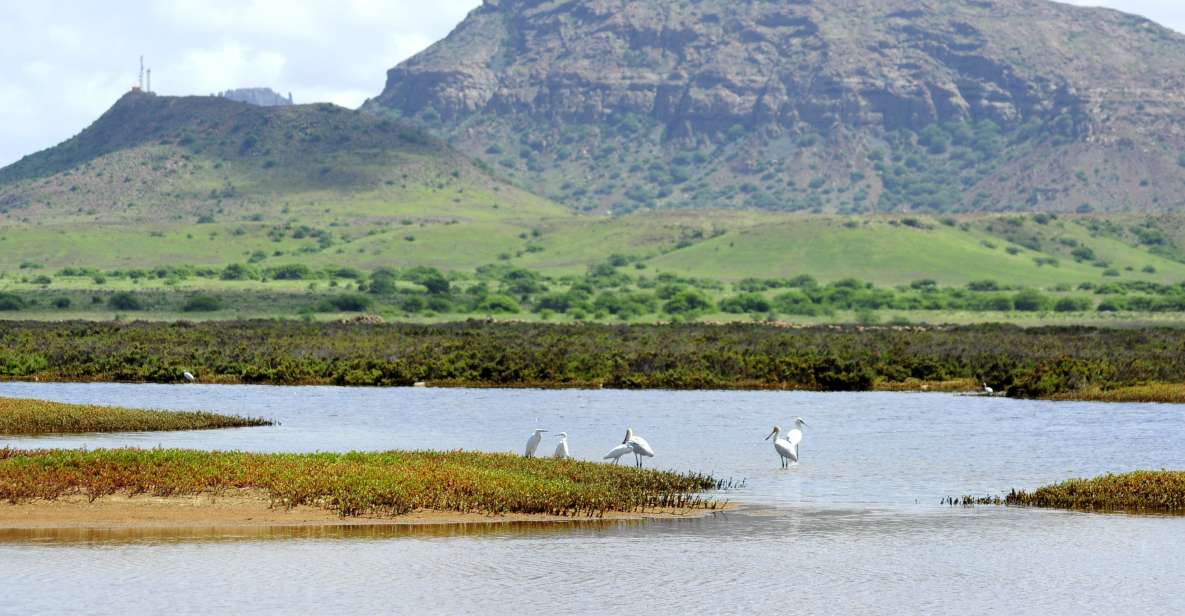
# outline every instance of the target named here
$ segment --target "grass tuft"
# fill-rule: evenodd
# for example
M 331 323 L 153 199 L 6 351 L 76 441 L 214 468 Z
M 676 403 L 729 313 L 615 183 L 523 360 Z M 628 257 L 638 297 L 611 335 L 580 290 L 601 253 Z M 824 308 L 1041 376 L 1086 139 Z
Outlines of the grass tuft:
M 1185 471 L 1138 471 L 1119 475 L 1111 474 L 1091 479 L 1075 479 L 1053 485 L 1042 487 L 1032 492 L 1012 491 L 1003 501 L 1008 505 L 1055 508 L 1088 511 L 1176 514 L 1185 514 Z
M 29 435 L 59 433 L 121 432 L 194 430 L 271 425 L 271 422 L 263 419 L 228 416 L 205 412 L 183 412 L 130 409 L 103 406 L 71 404 L 27 399 L 0 398 L 0 434 L 17 435 Z

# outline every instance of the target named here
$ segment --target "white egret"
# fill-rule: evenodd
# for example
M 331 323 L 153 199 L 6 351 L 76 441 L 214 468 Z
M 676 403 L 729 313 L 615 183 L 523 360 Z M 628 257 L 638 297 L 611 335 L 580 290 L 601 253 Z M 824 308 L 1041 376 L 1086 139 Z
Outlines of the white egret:
M 183 371 L 183 378 L 188 382 L 196 382 L 196 378 L 191 372 L 187 371 Z
M 627 430 L 623 444 L 629 447 L 634 454 L 637 468 L 641 468 L 641 456 L 654 457 L 655 452 L 646 439 L 634 434 L 631 428 L 627 428 Z
M 795 446 L 788 440 L 782 436 L 782 430 L 780 426 L 774 426 L 770 434 L 763 440 L 768 440 L 773 437 L 775 450 L 779 455 L 781 464 L 783 469 L 788 468 L 790 462 L 797 462 L 797 455 L 795 451 Z
M 553 455 L 554 458 L 559 459 L 566 459 L 570 457 L 567 441 L 567 436 L 566 432 L 562 432 L 557 435 L 559 441 Z
M 983 393 L 990 395 L 992 395 L 994 392 L 993 388 L 992 388 L 985 382 L 981 385 L 983 385 Z
M 533 457 L 542 439 L 542 434 L 548 431 L 547 430 L 541 429 L 535 429 L 533 433 L 529 438 L 526 445 L 524 456 L 527 457 Z
M 612 459 L 616 465 L 622 456 L 632 453 L 632 448 L 628 445 L 623 443 L 615 447 L 602 457 L 605 459 Z
M 786 434 L 786 440 L 790 443 L 793 448 L 794 456 L 794 461 L 797 462 L 799 455 L 799 445 L 803 438 L 803 428 L 808 424 L 800 417 L 795 417 L 795 427 L 789 430 Z

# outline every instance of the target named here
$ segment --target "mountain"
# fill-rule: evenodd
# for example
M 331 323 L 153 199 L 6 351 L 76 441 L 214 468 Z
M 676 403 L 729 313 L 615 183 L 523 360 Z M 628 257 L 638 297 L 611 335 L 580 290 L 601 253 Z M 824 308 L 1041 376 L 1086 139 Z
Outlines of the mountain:
M 646 208 L 741 207 L 813 212 L 1180 211 L 1185 198 L 1185 37 L 1142 18 L 1111 10 L 1082 8 L 1040 0 L 557 0 L 487 0 L 443 40 L 389 71 L 386 87 L 363 110 L 416 121 L 538 192 L 579 209 L 620 212 Z
M 261 107 L 220 97 L 169 97 L 134 91 L 125 95 L 87 129 L 63 143 L 0 169 L 0 219 L 45 225 L 61 222 L 153 222 L 242 217 L 304 206 L 319 213 L 333 205 L 343 217 L 361 208 L 370 222 L 382 222 L 399 213 L 399 204 L 418 203 L 417 216 L 446 219 L 465 206 L 488 208 L 490 203 L 536 204 L 542 201 L 497 179 L 456 150 L 408 124 L 327 104 Z
M 269 88 L 263 87 L 257 88 L 246 88 L 234 89 L 221 92 L 219 96 L 225 98 L 258 106 L 290 106 L 294 104 L 291 93 L 286 97 L 283 96 Z

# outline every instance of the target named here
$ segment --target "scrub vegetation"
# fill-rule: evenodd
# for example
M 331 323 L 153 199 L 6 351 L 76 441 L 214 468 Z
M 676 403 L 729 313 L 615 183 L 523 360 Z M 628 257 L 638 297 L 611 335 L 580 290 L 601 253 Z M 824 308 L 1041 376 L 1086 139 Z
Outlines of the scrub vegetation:
M 205 412 L 182 412 L 130 409 L 92 405 L 70 404 L 37 400 L 0 398 L 0 434 L 16 435 L 110 432 L 194 430 L 271 425 L 268 420 L 222 415 Z
M 717 481 L 707 476 L 646 470 L 571 460 L 527 459 L 508 454 L 394 451 L 375 453 L 260 454 L 159 449 L 0 451 L 0 499 L 17 502 L 82 494 L 92 500 L 109 495 L 182 496 L 262 489 L 275 507 L 316 506 L 347 516 L 396 516 L 422 509 L 453 512 L 545 514 L 573 516 L 600 516 L 608 512 L 633 512 L 649 508 L 712 509 L 719 504 L 696 493 L 717 488 Z
M 853 391 L 959 381 L 977 388 L 981 382 L 1011 396 L 1041 398 L 1070 397 L 1156 383 L 1181 383 L 1185 377 L 1185 330 L 1174 328 L 1115 329 L 1076 327 L 1024 328 L 994 325 L 955 327 L 893 327 L 837 326 L 794 328 L 755 324 L 707 325 L 560 325 L 474 321 L 430 325 L 261 321 L 222 322 L 0 322 L 0 378 L 91 381 L 180 382 L 187 369 L 206 382 L 404 386 L 424 381 L 437 385 L 520 387 L 524 386 L 698 389 L 760 388 Z
M 1013 491 L 1003 501 L 1009 505 L 1057 508 L 1088 511 L 1179 514 L 1185 513 L 1185 471 L 1138 471 L 1119 475 L 1111 474 L 1091 479 L 1075 479 L 1054 485 L 1042 487 L 1032 492 Z

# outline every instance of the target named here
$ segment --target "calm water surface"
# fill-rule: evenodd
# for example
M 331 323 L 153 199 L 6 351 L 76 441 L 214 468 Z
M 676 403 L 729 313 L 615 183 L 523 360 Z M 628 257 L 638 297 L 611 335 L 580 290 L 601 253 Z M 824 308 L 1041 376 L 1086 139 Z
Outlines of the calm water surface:
M 651 441 L 658 454 L 651 465 L 745 479 L 747 485 L 724 496 L 746 505 L 742 511 L 700 520 L 586 525 L 498 525 L 443 529 L 256 530 L 215 537 L 200 528 L 188 533 L 67 532 L 30 539 L 0 534 L 0 613 L 476 613 L 729 613 L 872 614 L 933 613 L 1018 614 L 1185 614 L 1185 519 L 1007 509 L 942 507 L 937 502 L 946 495 L 995 494 L 1073 477 L 1146 468 L 1185 468 L 1185 407 L 1172 405 L 1093 405 L 948 396 L 875 393 L 528 391 L 0 383 L 0 396 L 187 410 L 208 410 L 273 418 L 279 426 L 219 431 L 7 439 L 13 447 L 175 447 L 264 451 L 332 451 L 416 448 L 518 451 L 534 426 L 567 431 L 573 456 L 595 459 L 618 442 L 627 425 Z M 797 414 L 809 421 L 800 465 L 784 472 L 765 436 L 776 422 L 786 427 Z

